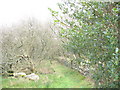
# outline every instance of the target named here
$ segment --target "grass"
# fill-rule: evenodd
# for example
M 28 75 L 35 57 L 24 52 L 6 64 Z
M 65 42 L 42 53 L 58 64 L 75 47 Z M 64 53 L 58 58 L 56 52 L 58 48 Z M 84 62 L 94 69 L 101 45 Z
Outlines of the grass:
M 0 90 L 1 90 L 2 86 L 2 77 L 0 75 Z
M 3 78 L 2 81 L 2 87 L 5 88 L 90 88 L 94 87 L 93 83 L 91 81 L 87 81 L 87 79 L 82 75 L 76 71 L 73 70 L 60 64 L 56 62 L 53 62 L 55 63 L 51 65 L 52 69 L 53 67 L 55 71 L 55 73 L 49 74 L 39 74 L 40 78 L 40 80 L 36 82 L 28 80 L 26 80 L 23 78 Z

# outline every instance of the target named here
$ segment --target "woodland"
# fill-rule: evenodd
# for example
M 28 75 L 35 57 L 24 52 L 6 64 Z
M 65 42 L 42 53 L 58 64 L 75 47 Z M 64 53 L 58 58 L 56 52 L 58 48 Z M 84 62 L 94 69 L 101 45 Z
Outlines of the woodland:
M 1 27 L 0 30 L 1 37 L 0 38 L 1 48 L 0 71 L 1 76 L 0 77 L 1 87 L 6 88 L 48 88 L 120 88 L 120 2 L 82 2 L 79 0 L 65 0 L 57 4 L 60 10 L 56 11 L 51 8 L 48 8 L 53 18 L 53 20 L 42 25 L 37 19 L 33 18 L 28 19 L 10 27 Z M 27 75 L 34 73 L 40 77 L 39 81 L 35 81 L 27 80 L 21 76 L 19 78 L 14 77 L 14 73 L 18 73 L 19 72 L 23 72 Z M 26 85 L 22 83 L 26 81 Z

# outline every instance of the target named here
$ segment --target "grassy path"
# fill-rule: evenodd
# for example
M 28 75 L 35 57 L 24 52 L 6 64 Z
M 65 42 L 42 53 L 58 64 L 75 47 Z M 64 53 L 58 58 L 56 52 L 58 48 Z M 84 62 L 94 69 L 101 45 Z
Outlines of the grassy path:
M 87 80 L 86 78 L 76 71 L 73 70 L 60 64 L 56 62 L 54 62 L 51 66 L 53 69 L 54 67 L 55 73 L 49 74 L 39 74 L 40 78 L 40 80 L 36 82 L 28 80 L 25 80 L 22 78 L 17 79 L 13 78 L 15 79 L 11 78 L 7 78 L 2 80 L 2 87 L 5 88 L 91 88 L 93 87 L 93 83 Z

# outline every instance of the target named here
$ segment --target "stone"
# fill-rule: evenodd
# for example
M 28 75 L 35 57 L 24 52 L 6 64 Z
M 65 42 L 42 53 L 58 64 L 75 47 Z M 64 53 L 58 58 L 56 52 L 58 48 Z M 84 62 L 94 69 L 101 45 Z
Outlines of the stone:
M 39 76 L 33 73 L 29 75 L 24 76 L 26 77 L 24 78 L 30 79 L 28 80 L 38 81 L 39 80 Z
M 22 72 L 18 72 L 20 73 L 13 73 L 14 77 L 22 77 L 26 76 L 26 73 Z

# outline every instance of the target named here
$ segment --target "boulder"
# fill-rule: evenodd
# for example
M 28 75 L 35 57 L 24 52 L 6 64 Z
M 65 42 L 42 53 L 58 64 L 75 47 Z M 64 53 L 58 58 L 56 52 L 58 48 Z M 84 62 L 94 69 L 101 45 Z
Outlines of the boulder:
M 39 80 L 39 76 L 33 73 L 29 75 L 24 76 L 26 77 L 24 78 L 30 79 L 28 80 L 38 81 Z
M 22 77 L 26 76 L 26 73 L 22 72 L 18 72 L 20 73 L 13 73 L 14 77 Z

